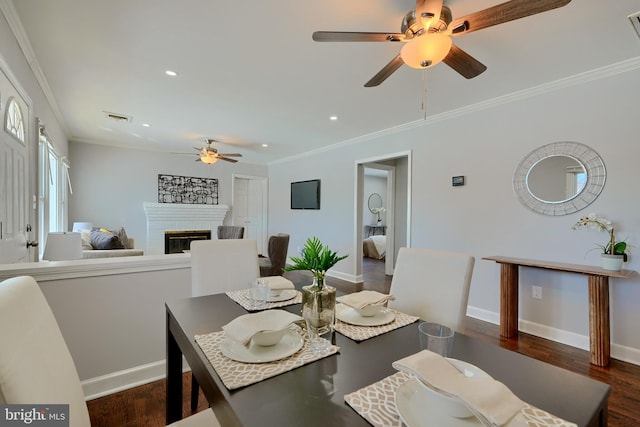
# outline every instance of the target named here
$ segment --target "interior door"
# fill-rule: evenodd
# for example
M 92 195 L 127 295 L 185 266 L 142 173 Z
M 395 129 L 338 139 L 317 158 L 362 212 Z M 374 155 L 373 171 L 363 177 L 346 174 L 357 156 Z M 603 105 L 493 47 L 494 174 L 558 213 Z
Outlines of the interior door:
M 234 176 L 232 216 L 234 225 L 245 226 L 245 238 L 256 240 L 259 253 L 266 255 L 267 251 L 267 236 L 266 211 L 267 199 L 266 178 L 262 177 L 246 177 Z
M 0 132 L 0 263 L 13 263 L 30 261 L 29 250 L 27 246 L 27 233 L 30 229 L 29 223 L 29 169 L 27 140 L 29 142 L 30 104 L 10 75 L 4 64 L 0 62 L 0 109 L 2 120 L 2 128 Z

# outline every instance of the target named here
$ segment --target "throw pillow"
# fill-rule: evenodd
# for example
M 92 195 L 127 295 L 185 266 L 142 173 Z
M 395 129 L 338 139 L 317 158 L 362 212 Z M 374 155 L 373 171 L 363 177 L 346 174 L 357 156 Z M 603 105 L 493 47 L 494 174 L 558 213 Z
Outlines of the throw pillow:
M 91 231 L 89 230 L 81 230 L 81 234 L 82 248 L 84 250 L 92 250 L 93 248 L 92 244 L 91 243 L 91 236 L 90 238 Z
M 90 236 L 91 244 L 94 249 L 100 250 L 123 249 L 125 248 L 117 235 L 105 233 L 100 231 L 95 230 L 91 232 Z
M 115 230 L 111 230 L 112 233 L 117 236 L 124 247 L 125 248 L 130 248 L 130 243 L 128 237 L 124 228 L 120 227 L 119 229 Z

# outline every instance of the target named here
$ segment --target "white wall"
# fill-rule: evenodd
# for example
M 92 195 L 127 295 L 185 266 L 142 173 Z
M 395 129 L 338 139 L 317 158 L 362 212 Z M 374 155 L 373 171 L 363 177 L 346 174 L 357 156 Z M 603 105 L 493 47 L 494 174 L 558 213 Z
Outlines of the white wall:
M 594 81 L 584 78 L 534 90 L 446 116 L 429 118 L 424 124 L 377 137 L 366 138 L 270 165 L 270 228 L 291 234 L 290 250 L 303 242 L 306 237 L 315 235 L 340 253 L 353 253 L 354 195 L 354 160 L 364 157 L 382 156 L 393 151 L 412 150 L 411 237 L 412 246 L 467 252 L 477 258 L 470 296 L 470 313 L 497 322 L 499 309 L 499 265 L 480 259 L 484 256 L 499 255 L 572 263 L 600 265 L 598 251 L 588 251 L 606 240 L 606 233 L 570 229 L 581 214 L 596 212 L 619 224 L 619 234 L 632 245 L 632 256 L 625 269 L 640 270 L 639 254 L 633 253 L 640 243 L 640 200 L 635 195 L 635 184 L 640 180 L 638 136 L 640 132 L 640 98 L 628 94 L 640 78 L 637 67 L 626 72 L 597 75 Z M 519 204 L 512 188 L 513 174 L 520 160 L 535 148 L 555 141 L 575 141 L 591 146 L 604 160 L 608 174 L 605 188 L 597 200 L 583 211 L 569 216 L 549 217 L 532 212 Z M 588 307 L 586 277 L 578 275 L 525 269 L 521 273 L 521 309 L 522 327 L 585 348 L 588 344 Z M 640 335 L 634 332 L 640 318 L 640 276 L 628 280 L 611 279 L 612 355 L 640 363 Z M 322 209 L 318 211 L 291 211 L 286 203 L 290 181 L 322 178 Z M 351 256 L 334 267 L 334 275 L 355 277 L 355 260 Z M 465 187 L 451 187 L 451 176 L 465 175 Z M 532 300 L 531 285 L 543 287 L 543 300 Z
M 70 229 L 74 221 L 87 221 L 98 227 L 125 227 L 127 234 L 135 239 L 137 248 L 146 248 L 146 217 L 143 207 L 143 202 L 158 202 L 158 174 L 165 174 L 219 179 L 219 204 L 228 204 L 232 208 L 232 174 L 267 176 L 267 166 L 239 162 L 233 164 L 221 161 L 211 166 L 195 161 L 196 155 L 183 155 L 162 153 L 75 142 L 71 141 L 69 145 L 72 165 L 70 173 L 74 193 L 70 197 L 69 215 Z M 231 224 L 232 213 L 230 210 L 225 217 L 225 224 Z M 196 151 L 189 147 L 185 152 Z

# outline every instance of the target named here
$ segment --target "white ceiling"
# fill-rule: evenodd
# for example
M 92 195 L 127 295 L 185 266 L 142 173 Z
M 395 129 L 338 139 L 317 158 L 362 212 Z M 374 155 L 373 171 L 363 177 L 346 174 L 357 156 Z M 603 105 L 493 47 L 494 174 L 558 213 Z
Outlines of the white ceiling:
M 468 81 L 442 63 L 424 72 L 403 66 L 379 87 L 365 89 L 362 85 L 399 52 L 399 43 L 316 43 L 310 38 L 314 30 L 398 32 L 403 15 L 416 6 L 414 0 L 277 0 L 252 2 L 204 0 L 12 0 L 61 114 L 70 140 L 173 152 L 191 152 L 208 136 L 223 141 L 220 152 L 242 152 L 244 162 L 263 163 L 423 119 L 422 98 L 426 86 L 427 114 L 431 116 L 633 58 L 640 54 L 640 40 L 627 16 L 640 10 L 639 0 L 574 0 L 565 7 L 458 37 L 454 42 L 488 67 L 485 73 Z M 494 0 L 446 0 L 454 19 L 501 2 Z M 104 110 L 133 117 L 131 123 L 119 123 L 106 118 Z M 163 73 L 167 68 L 180 73 L 172 79 Z M 331 115 L 338 115 L 338 121 L 329 121 Z

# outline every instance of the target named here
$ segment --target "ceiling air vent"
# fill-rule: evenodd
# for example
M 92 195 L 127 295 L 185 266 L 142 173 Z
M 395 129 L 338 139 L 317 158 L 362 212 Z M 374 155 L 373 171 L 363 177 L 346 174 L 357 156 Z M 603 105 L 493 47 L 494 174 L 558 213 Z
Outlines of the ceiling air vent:
M 114 113 L 106 111 L 103 111 L 107 118 L 115 121 L 123 123 L 127 123 L 131 122 L 132 118 L 131 116 L 127 116 L 122 114 Z
M 633 14 L 628 16 L 631 22 L 635 29 L 638 36 L 640 37 L 640 12 L 637 12 Z

